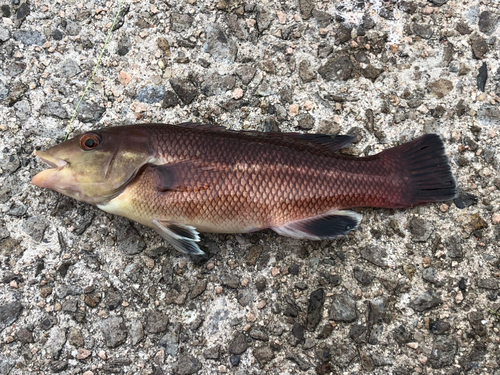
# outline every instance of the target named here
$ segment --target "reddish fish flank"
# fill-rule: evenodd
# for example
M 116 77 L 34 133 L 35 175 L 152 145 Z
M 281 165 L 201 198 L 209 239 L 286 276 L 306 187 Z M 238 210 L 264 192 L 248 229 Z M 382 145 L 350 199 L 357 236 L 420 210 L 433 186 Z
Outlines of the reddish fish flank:
M 150 124 L 103 129 L 92 133 L 100 144 L 88 150 L 82 149 L 82 138 L 85 134 L 56 147 L 56 152 L 48 151 L 40 156 L 55 165 L 54 160 L 64 160 L 69 164 L 61 169 L 72 167 L 71 158 L 86 158 L 88 163 L 92 163 L 92 154 L 96 154 L 96 160 L 105 160 L 99 154 L 101 148 L 114 153 L 112 165 L 107 167 L 111 176 L 115 170 L 127 170 L 121 163 L 136 164 L 133 175 L 118 185 L 108 197 L 95 198 L 92 191 L 85 192 L 86 186 L 72 186 L 83 191 L 75 198 L 96 204 L 105 211 L 125 216 L 154 228 L 179 250 L 194 253 L 201 252 L 196 243 L 199 238 L 198 231 L 215 232 L 246 232 L 270 227 L 281 234 L 299 238 L 317 239 L 332 238 L 347 233 L 358 225 L 362 216 L 346 208 L 359 207 L 402 208 L 424 203 L 452 199 L 457 191 L 441 138 L 434 134 L 427 134 L 413 141 L 369 157 L 361 158 L 340 155 L 337 151 L 352 142 L 352 136 L 303 135 L 292 133 L 239 132 L 191 124 L 172 125 Z M 57 174 L 53 174 L 50 187 L 34 179 L 34 183 L 73 196 L 56 186 Z M 128 137 L 131 131 L 144 137 L 147 147 Z M 73 180 L 79 180 L 74 176 L 85 171 L 72 171 Z M 105 142 L 111 139 L 116 146 L 116 150 Z M 68 184 L 61 176 L 61 185 Z M 86 200 L 84 195 L 93 196 Z

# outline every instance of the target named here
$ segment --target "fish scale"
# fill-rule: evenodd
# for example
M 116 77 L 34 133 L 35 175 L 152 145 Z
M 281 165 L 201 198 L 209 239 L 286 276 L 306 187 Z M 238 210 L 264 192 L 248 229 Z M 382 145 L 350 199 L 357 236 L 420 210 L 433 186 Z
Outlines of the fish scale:
M 241 227 L 255 229 L 280 225 L 337 209 L 366 206 L 395 207 L 403 186 L 401 180 L 394 184 L 389 171 L 395 167 L 375 158 L 348 158 L 334 153 L 320 152 L 310 147 L 297 146 L 291 147 L 278 139 L 266 143 L 266 147 L 252 147 L 251 143 L 238 138 L 239 133 L 226 133 L 217 129 L 203 128 L 168 128 L 151 124 L 150 128 L 152 147 L 158 150 L 157 158 L 171 164 L 186 163 L 178 172 L 183 178 L 183 182 L 192 187 L 207 185 L 206 189 L 193 189 L 188 192 L 171 191 L 167 194 L 158 193 L 146 172 L 125 190 L 124 194 L 131 194 L 141 216 L 156 216 L 199 227 L 212 232 L 228 232 L 241 231 Z M 257 169 L 251 167 L 246 171 L 235 171 L 235 163 L 261 166 Z M 266 139 L 266 135 L 249 137 L 253 143 Z M 214 167 L 209 174 L 198 169 Z M 244 186 L 246 195 L 241 191 Z M 143 205 L 144 201 L 152 203 Z M 208 206 L 202 207 L 208 201 Z

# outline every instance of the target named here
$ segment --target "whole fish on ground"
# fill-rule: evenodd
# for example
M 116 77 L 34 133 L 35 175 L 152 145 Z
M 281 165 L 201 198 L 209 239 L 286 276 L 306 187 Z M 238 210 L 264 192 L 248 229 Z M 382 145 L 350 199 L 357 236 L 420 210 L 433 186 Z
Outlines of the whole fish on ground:
M 97 206 L 107 212 L 123 216 L 153 228 L 179 251 L 191 254 L 204 254 L 197 244 L 200 232 L 240 233 L 269 228 L 282 235 L 313 240 L 330 239 L 347 233 L 358 226 L 362 215 L 345 209 L 356 207 L 402 208 L 430 202 L 449 200 L 456 196 L 456 187 L 441 137 L 436 134 L 427 134 L 410 142 L 367 157 L 353 157 L 340 154 L 338 150 L 350 144 L 355 137 L 348 135 L 332 136 L 321 134 L 310 134 L 244 131 L 235 131 L 217 127 L 186 123 L 177 125 L 147 124 L 105 128 L 79 135 L 44 152 L 36 151 L 36 155 L 53 167 L 34 176 L 32 183 Z

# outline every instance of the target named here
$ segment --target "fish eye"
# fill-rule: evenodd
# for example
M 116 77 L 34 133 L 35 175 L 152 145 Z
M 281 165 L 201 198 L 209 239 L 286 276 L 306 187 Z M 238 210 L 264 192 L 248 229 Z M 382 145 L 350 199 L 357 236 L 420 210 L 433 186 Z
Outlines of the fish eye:
M 85 151 L 91 150 L 95 148 L 101 143 L 101 139 L 99 135 L 95 133 L 87 133 L 83 135 L 82 135 L 80 139 L 80 147 Z

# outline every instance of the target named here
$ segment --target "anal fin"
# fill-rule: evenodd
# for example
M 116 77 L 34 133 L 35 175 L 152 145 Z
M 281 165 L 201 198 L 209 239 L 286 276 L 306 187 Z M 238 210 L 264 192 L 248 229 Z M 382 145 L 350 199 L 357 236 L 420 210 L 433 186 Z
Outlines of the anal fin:
M 178 251 L 191 255 L 203 255 L 205 254 L 200 248 L 196 242 L 199 242 L 200 238 L 198 233 L 194 227 L 176 223 L 157 220 L 153 220 L 153 223 L 157 232 L 170 244 Z
M 362 216 L 356 212 L 345 210 L 334 210 L 322 215 L 287 223 L 280 227 L 273 227 L 272 229 L 279 234 L 299 239 L 319 240 L 330 239 L 346 234 L 357 227 L 360 221 Z

